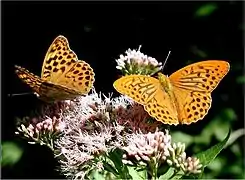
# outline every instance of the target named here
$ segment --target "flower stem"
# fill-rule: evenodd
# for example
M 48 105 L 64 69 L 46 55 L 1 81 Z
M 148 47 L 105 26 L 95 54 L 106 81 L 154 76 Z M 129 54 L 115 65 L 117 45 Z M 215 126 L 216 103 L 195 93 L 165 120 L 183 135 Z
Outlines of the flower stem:
M 158 166 L 158 163 L 156 159 L 157 158 L 153 158 L 152 164 L 151 162 L 150 164 L 152 172 L 152 178 L 150 179 L 155 180 L 157 179 Z

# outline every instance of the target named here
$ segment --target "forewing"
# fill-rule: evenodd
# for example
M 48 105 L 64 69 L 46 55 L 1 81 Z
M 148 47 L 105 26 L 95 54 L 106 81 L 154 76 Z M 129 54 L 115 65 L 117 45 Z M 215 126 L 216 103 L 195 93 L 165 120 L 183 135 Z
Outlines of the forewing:
M 79 94 L 84 94 L 89 92 L 93 85 L 94 79 L 94 73 L 92 69 L 89 64 L 84 61 L 78 60 L 76 54 L 70 49 L 68 41 L 64 36 L 58 36 L 53 42 L 49 48 L 45 58 L 42 70 L 42 78 L 48 82 L 56 85 L 56 86 L 60 85 L 60 87 L 66 87 L 75 91 Z
M 43 81 L 39 76 L 35 75 L 27 70 L 27 69 L 24 68 L 16 65 L 15 67 L 15 71 L 18 76 L 20 79 L 31 87 L 33 91 L 39 94 L 40 92 L 40 87 L 43 82 Z
M 169 78 L 172 85 L 179 88 L 191 91 L 205 92 L 212 92 L 216 87 L 229 70 L 229 63 L 225 61 L 211 60 L 207 60 L 209 61 L 204 61 L 192 64 L 185 67 L 179 70 L 172 74 Z
M 149 76 L 141 75 L 126 75 L 128 76 L 124 76 L 115 81 L 113 85 L 116 90 L 120 93 L 126 95 L 130 97 L 137 102 L 143 105 L 144 105 L 147 103 L 155 96 L 156 92 L 160 85 L 159 80 Z
M 60 35 L 53 41 L 48 50 L 44 59 L 43 65 L 42 68 L 41 78 L 44 80 L 52 82 L 57 82 L 59 78 L 61 78 L 64 73 L 69 71 L 74 65 L 78 59 L 77 58 L 76 54 L 70 49 L 68 41 L 65 37 Z

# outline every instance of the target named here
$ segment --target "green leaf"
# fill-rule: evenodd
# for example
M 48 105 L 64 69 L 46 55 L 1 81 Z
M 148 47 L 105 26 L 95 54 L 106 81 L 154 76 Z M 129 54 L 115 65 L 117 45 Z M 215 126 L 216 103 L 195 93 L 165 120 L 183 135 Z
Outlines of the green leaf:
M 181 179 L 182 178 L 184 174 L 182 173 L 176 173 L 175 175 L 170 178 L 174 180 L 177 179 Z
M 110 164 L 107 162 L 103 161 L 103 165 L 105 170 L 115 175 L 116 177 L 118 174 L 118 173 L 116 169 Z
M 180 179 L 184 176 L 184 172 L 180 170 L 181 171 L 176 171 L 176 169 L 172 167 L 170 167 L 164 174 L 159 177 L 159 180 L 174 179 Z
M 12 142 L 8 141 L 10 142 L 3 142 L 2 147 L 2 156 L 1 163 L 2 167 L 5 166 L 11 166 L 18 162 L 21 157 L 23 153 L 22 147 L 21 149 L 16 143 Z
M 159 180 L 162 180 L 169 179 L 174 175 L 175 171 L 174 172 L 175 168 L 171 167 L 170 167 L 165 174 L 161 175 L 159 178 Z
M 132 178 L 136 180 L 140 179 L 138 180 L 142 179 L 143 180 L 148 179 L 147 177 L 147 173 L 146 169 L 131 167 L 132 166 L 128 166 L 129 173 L 132 177 Z
M 200 161 L 200 162 L 203 166 L 204 169 L 211 161 L 215 159 L 215 158 L 220 152 L 224 147 L 228 140 L 230 136 L 231 131 L 229 129 L 229 132 L 225 139 L 217 144 L 213 146 L 207 150 L 203 152 L 197 154 L 196 156 Z
M 194 15 L 196 17 L 205 17 L 211 15 L 218 7 L 216 3 L 208 3 L 202 6 L 197 9 Z
M 129 173 L 127 166 L 123 164 L 122 160 L 123 152 L 123 151 L 119 149 L 112 150 L 114 151 L 109 152 L 108 157 L 112 162 L 114 166 L 114 167 L 109 164 L 105 162 L 104 161 L 104 166 L 108 171 L 113 173 L 117 178 L 124 179 L 130 179 L 132 178 Z

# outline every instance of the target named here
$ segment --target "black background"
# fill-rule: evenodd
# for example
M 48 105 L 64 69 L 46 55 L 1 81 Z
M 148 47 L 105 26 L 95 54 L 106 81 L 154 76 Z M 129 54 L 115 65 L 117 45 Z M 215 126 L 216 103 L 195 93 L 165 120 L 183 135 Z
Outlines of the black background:
M 129 48 L 136 49 L 142 44 L 141 52 L 153 57 L 160 61 L 164 61 L 170 49 L 171 53 L 163 72 L 168 75 L 186 65 L 188 60 L 195 62 L 208 59 L 218 59 L 227 60 L 231 65 L 231 70 L 213 94 L 213 106 L 206 118 L 212 117 L 216 112 L 225 107 L 231 107 L 236 110 L 240 122 L 234 128 L 243 127 L 243 91 L 241 86 L 234 85 L 236 76 L 243 74 L 243 49 L 242 24 L 242 2 L 217 2 L 219 9 L 211 17 L 198 19 L 194 17 L 194 11 L 205 2 L 157 2 L 153 3 L 147 2 L 84 2 L 2 2 L 2 89 L 3 93 L 2 100 L 2 141 L 13 140 L 25 147 L 25 152 L 20 162 L 13 169 L 4 169 L 2 177 L 9 178 L 61 178 L 54 169 L 57 165 L 51 154 L 47 148 L 29 144 L 14 135 L 15 128 L 14 117 L 27 115 L 41 102 L 33 95 L 14 96 L 10 97 L 6 94 L 32 92 L 29 88 L 19 80 L 14 71 L 15 64 L 25 67 L 35 74 L 40 75 L 44 56 L 49 46 L 55 37 L 61 34 L 68 38 L 71 49 L 76 53 L 79 58 L 89 63 L 94 70 L 96 78 L 95 85 L 96 90 L 105 93 L 113 92 L 118 96 L 112 85 L 121 73 L 115 69 L 116 64 L 115 60 Z M 194 45 L 208 53 L 208 57 L 204 59 L 192 53 L 190 49 Z M 206 124 L 202 120 L 199 125 L 194 125 L 190 127 L 186 127 L 190 133 L 195 133 Z M 228 95 L 227 100 L 222 101 L 220 94 Z

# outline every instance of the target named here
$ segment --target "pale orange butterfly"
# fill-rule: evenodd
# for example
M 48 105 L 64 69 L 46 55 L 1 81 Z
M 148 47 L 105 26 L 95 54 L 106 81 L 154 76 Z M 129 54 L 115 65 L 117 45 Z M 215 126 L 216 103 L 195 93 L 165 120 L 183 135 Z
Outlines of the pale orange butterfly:
M 158 79 L 144 75 L 126 75 L 115 81 L 113 85 L 116 90 L 120 93 L 128 96 L 138 103 L 143 105 L 145 110 L 153 117 L 157 120 L 165 124 L 175 125 L 182 124 L 190 124 L 204 118 L 211 106 L 212 99 L 211 97 L 211 93 L 217 86 L 222 79 L 228 72 L 230 67 L 228 62 L 216 60 L 208 60 L 206 61 L 198 62 L 187 66 L 175 72 L 168 77 L 161 73 L 158 73 Z
M 79 96 L 83 95 L 89 92 L 92 87 L 94 80 L 94 73 L 92 69 L 89 64 L 84 61 L 78 60 L 77 55 L 70 49 L 68 41 L 64 36 L 60 35 L 52 42 L 49 48 L 44 59 L 43 65 L 42 67 L 41 78 L 28 71 L 28 70 L 19 66 L 15 66 L 18 77 L 31 87 L 41 100 L 48 102 L 52 102 L 58 100 L 63 100 L 72 99 Z

